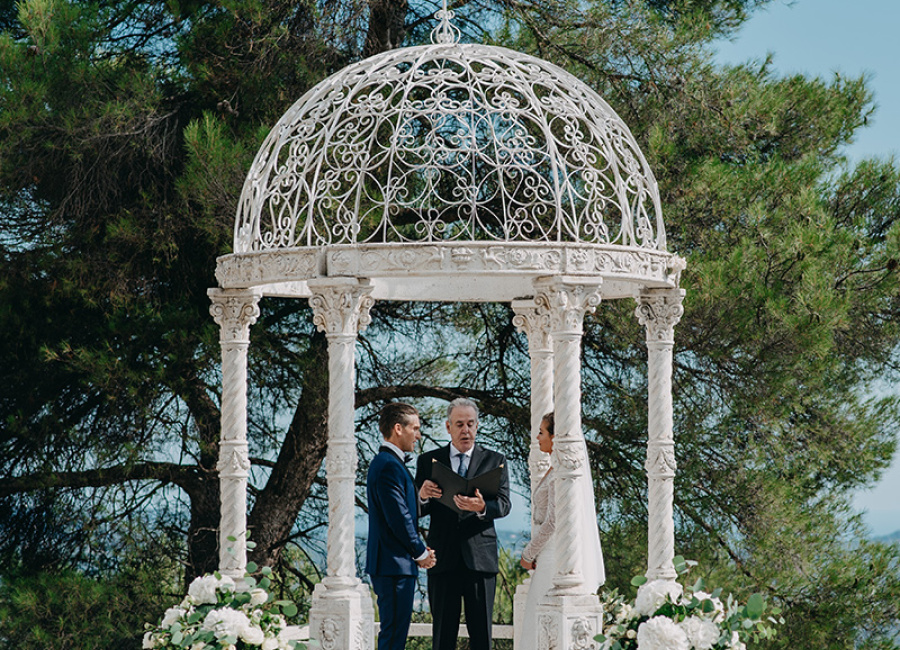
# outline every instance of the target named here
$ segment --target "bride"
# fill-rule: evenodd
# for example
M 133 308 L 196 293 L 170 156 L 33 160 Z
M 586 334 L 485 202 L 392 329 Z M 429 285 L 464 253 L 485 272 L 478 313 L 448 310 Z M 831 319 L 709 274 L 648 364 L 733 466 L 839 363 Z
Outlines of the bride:
M 532 517 L 534 524 L 532 539 L 523 551 L 520 563 L 523 568 L 533 571 L 526 601 L 521 634 L 521 648 L 532 650 L 538 646 L 537 607 L 551 587 L 556 572 L 555 505 L 555 489 L 556 477 L 552 465 L 539 483 L 532 496 Z M 588 593 L 594 593 L 605 580 L 605 575 L 596 517 L 591 476 L 588 470 L 577 480 L 583 506 L 578 514 L 578 524 L 579 535 L 584 542 L 582 569 Z M 551 453 L 553 448 L 554 428 L 554 414 L 550 412 L 543 417 L 537 438 L 541 452 Z

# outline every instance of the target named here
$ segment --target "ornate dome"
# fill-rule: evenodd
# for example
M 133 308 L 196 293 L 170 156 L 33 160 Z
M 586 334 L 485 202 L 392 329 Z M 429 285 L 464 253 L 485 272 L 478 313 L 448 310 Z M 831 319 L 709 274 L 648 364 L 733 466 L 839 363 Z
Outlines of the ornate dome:
M 629 128 L 596 92 L 557 65 L 500 47 L 459 43 L 445 10 L 431 44 L 388 51 L 345 68 L 312 88 L 283 115 L 261 146 L 245 182 L 236 217 L 233 255 L 221 259 L 218 274 L 222 287 L 332 275 L 373 277 L 432 269 L 431 273 L 489 271 L 495 262 L 501 271 L 556 273 L 612 271 L 668 286 L 677 281 L 668 255 L 656 181 Z M 605 258 L 565 262 L 578 249 L 584 258 L 584 249 L 604 249 Z M 289 251 L 293 256 L 274 262 L 271 255 Z

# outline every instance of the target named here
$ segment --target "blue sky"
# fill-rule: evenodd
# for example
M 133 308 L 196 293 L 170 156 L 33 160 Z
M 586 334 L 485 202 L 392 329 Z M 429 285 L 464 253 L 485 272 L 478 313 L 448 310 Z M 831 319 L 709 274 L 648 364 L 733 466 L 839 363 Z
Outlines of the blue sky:
M 867 75 L 877 111 L 846 152 L 851 159 L 900 157 L 900 4 L 900 0 L 797 0 L 791 2 L 776 0 L 765 8 L 757 11 L 731 42 L 722 42 L 718 49 L 718 59 L 723 62 L 736 63 L 764 59 L 767 54 L 773 54 L 775 69 L 782 74 L 803 73 L 831 79 L 836 72 L 849 76 Z M 900 530 L 900 454 L 896 454 L 892 467 L 874 489 L 857 494 L 853 504 L 865 514 L 865 519 L 876 536 Z

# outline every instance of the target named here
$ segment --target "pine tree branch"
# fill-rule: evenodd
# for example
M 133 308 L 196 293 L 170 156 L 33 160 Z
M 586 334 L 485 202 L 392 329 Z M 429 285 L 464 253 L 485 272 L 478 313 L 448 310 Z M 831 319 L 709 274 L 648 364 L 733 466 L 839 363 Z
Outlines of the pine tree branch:
M 82 488 L 101 487 L 139 480 L 152 480 L 178 485 L 188 491 L 193 487 L 197 480 L 197 466 L 155 462 L 145 462 L 131 465 L 123 465 L 72 472 L 44 472 L 0 479 L 0 498 L 20 493 L 43 489 L 68 488 Z

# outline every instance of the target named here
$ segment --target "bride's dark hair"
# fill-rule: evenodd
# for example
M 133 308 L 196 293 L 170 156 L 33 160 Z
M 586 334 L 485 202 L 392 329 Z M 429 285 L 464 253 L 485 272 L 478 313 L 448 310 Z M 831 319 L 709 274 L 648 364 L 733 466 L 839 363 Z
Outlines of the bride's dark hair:
M 545 423 L 548 431 L 551 436 L 555 435 L 554 427 L 555 429 L 555 421 L 554 412 L 549 412 L 542 416 L 542 423 Z

